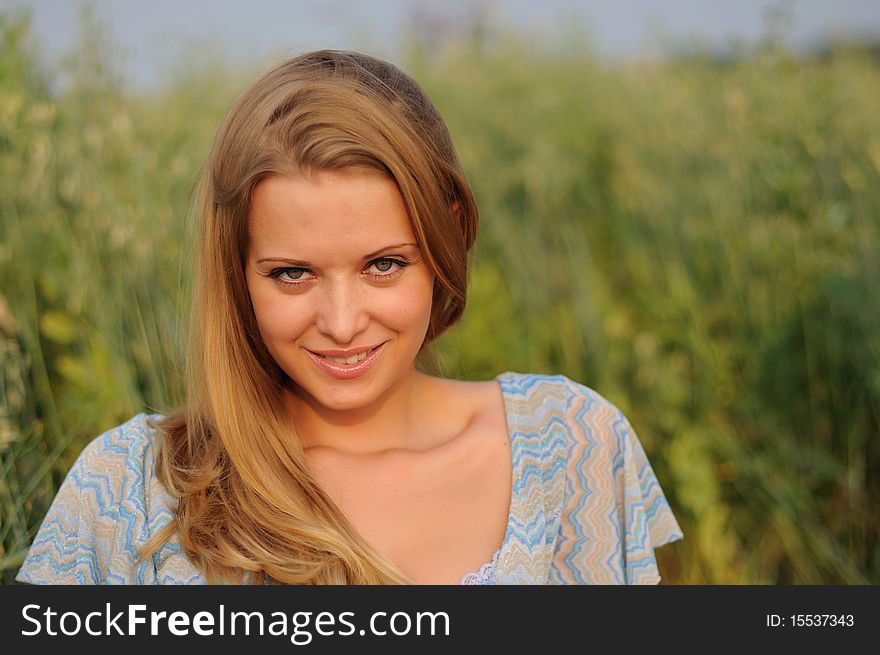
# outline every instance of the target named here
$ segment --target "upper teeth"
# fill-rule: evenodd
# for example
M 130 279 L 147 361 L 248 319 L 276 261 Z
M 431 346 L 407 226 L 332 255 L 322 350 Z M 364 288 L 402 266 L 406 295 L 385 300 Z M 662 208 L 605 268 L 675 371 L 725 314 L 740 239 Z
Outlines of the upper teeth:
M 350 365 L 366 359 L 368 352 L 364 350 L 364 352 L 345 358 L 326 356 L 328 360 L 338 364 L 346 364 Z

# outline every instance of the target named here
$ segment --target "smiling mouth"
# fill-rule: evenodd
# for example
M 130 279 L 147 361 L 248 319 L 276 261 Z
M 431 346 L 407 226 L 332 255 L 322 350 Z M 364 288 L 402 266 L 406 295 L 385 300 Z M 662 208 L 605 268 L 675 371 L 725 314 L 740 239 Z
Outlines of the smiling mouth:
M 371 349 L 355 355 L 346 358 L 342 357 L 334 357 L 322 355 L 313 351 L 308 351 L 321 358 L 340 365 L 354 365 L 364 360 L 372 353 L 382 345 L 381 343 L 380 345 Z

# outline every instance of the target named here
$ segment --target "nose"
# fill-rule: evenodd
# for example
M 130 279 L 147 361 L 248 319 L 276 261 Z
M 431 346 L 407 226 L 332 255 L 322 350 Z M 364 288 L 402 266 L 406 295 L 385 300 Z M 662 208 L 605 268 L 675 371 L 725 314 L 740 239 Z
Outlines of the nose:
M 341 345 L 349 344 L 368 327 L 369 319 L 365 304 L 365 298 L 362 290 L 358 289 L 357 285 L 343 280 L 326 280 L 323 294 L 318 299 L 319 304 L 317 311 L 316 328 L 322 334 L 332 339 L 334 343 Z

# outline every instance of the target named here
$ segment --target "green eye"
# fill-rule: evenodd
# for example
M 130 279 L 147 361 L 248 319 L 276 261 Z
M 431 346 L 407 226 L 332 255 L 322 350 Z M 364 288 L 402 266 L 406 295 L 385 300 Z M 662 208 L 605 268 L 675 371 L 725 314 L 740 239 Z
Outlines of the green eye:
M 409 263 L 391 258 L 380 258 L 371 262 L 369 268 L 375 272 L 367 272 L 368 275 L 376 279 L 389 280 L 397 277 Z
M 294 286 L 305 284 L 312 278 L 303 277 L 307 274 L 311 275 L 307 269 L 299 268 L 279 268 L 271 272 L 269 276 L 283 285 Z

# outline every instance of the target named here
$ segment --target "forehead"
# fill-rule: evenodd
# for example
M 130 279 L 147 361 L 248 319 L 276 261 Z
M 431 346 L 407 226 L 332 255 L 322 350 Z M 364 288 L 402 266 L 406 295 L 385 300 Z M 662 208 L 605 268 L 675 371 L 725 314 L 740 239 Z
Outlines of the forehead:
M 248 220 L 250 254 L 257 257 L 276 256 L 280 257 L 337 260 L 361 256 L 392 243 L 415 242 L 408 212 L 395 182 L 387 176 L 369 172 L 319 171 L 311 174 L 286 177 L 272 177 L 262 181 L 254 189 Z

